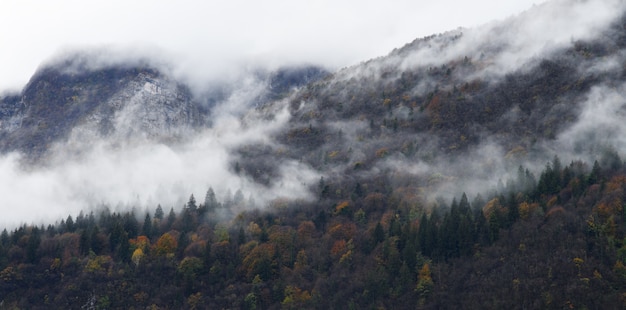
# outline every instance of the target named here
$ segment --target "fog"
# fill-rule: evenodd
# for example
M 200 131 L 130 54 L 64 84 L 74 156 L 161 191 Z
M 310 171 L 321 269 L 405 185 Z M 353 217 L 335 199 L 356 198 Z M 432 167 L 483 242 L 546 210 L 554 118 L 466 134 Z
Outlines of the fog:
M 469 58 L 478 69 L 470 74 L 461 70 L 455 77 L 457 83 L 468 82 L 478 78 L 493 85 L 500 83 L 507 75 L 530 72 L 544 59 L 550 59 L 554 54 L 573 47 L 575 42 L 595 39 L 608 41 L 610 46 L 613 35 L 608 30 L 612 23 L 623 15 L 626 5 L 623 1 L 603 0 L 574 1 L 569 0 L 555 0 L 536 6 L 525 12 L 507 19 L 472 28 L 452 30 L 443 34 L 418 40 L 392 53 L 389 57 L 376 59 L 340 72 L 334 82 L 341 82 L 364 77 L 368 80 L 383 84 L 401 77 L 402 72 L 440 66 Z M 410 160 L 401 156 L 384 159 L 371 169 L 373 174 L 386 169 L 415 175 L 425 179 L 437 176 L 447 181 L 430 185 L 425 196 L 431 201 L 438 197 L 450 200 L 464 192 L 470 197 L 497 189 L 497 184 L 516 179 L 519 165 L 530 170 L 537 178 L 545 167 L 557 154 L 564 165 L 576 160 L 582 160 L 590 166 L 607 150 L 616 150 L 622 157 L 626 156 L 626 140 L 621 133 L 625 130 L 624 121 L 626 98 L 622 95 L 626 89 L 624 85 L 599 84 L 583 95 L 565 99 L 557 105 L 557 109 L 579 109 L 580 113 L 572 125 L 557 133 L 553 140 L 542 141 L 528 149 L 521 149 L 520 154 L 514 154 L 485 133 L 479 144 L 468 152 L 455 157 L 441 156 L 434 160 L 427 155 L 426 159 Z M 582 64 L 576 69 L 581 74 L 606 75 L 619 74 L 626 59 L 622 50 L 591 63 Z M 413 88 L 413 95 L 425 95 L 437 87 L 439 82 L 426 78 Z M 513 104 L 505 115 L 510 123 L 518 121 L 520 110 Z M 436 140 L 430 138 L 420 140 L 431 151 L 436 145 Z M 553 118 L 558 121 L 558 114 Z
M 593 87 L 581 104 L 583 108 L 578 120 L 575 124 L 560 134 L 554 146 L 553 152 L 561 152 L 568 154 L 572 157 L 576 156 L 591 162 L 597 159 L 600 153 L 608 147 L 613 148 L 623 157 L 626 155 L 626 138 L 623 134 L 626 129 L 626 124 L 624 120 L 626 116 L 626 98 L 624 94 L 626 90 L 626 84 L 622 84 L 616 86 L 600 85 Z
M 226 21 L 214 10 L 193 12 L 184 30 L 191 28 L 203 29 L 190 35 L 193 40 L 186 42 L 177 27 L 168 28 L 149 19 L 136 30 L 148 43 L 131 36 L 120 45 L 96 40 L 63 45 L 47 55 L 44 64 L 60 64 L 77 50 L 87 58 L 64 67 L 66 73 L 94 70 L 113 65 L 134 65 L 145 62 L 189 85 L 195 97 L 201 97 L 216 84 L 230 87 L 212 110 L 209 127 L 190 133 L 178 143 L 164 144 L 140 137 L 124 140 L 113 138 L 104 139 L 80 128 L 69 139 L 51 146 L 52 152 L 43 165 L 27 168 L 22 165 L 22 155 L 13 152 L 0 158 L 0 206 L 6 211 L 0 221 L 0 226 L 12 227 L 21 223 L 47 223 L 104 206 L 121 210 L 153 211 L 157 204 L 178 210 L 193 193 L 200 203 L 211 186 L 222 200 L 227 193 L 241 190 L 246 197 L 251 196 L 261 208 L 276 198 L 311 199 L 309 190 L 320 178 L 340 174 L 353 163 L 367 157 L 357 140 L 369 126 L 367 120 L 327 123 L 329 128 L 342 131 L 348 145 L 355 145 L 349 164 L 332 166 L 318 172 L 301 160 L 285 160 L 269 185 L 261 185 L 233 168 L 239 159 L 234 151 L 248 144 L 266 144 L 277 150 L 285 147 L 271 137 L 286 127 L 291 117 L 288 98 L 259 110 L 251 109 L 251 102 L 260 96 L 267 86 L 254 72 L 302 62 L 319 64 L 331 68 L 352 65 L 372 57 L 384 55 L 412 39 L 394 32 L 386 33 L 384 23 L 392 11 L 387 8 L 377 11 L 372 3 L 364 3 L 367 19 L 359 19 L 348 29 L 335 29 L 337 24 L 319 25 L 315 12 L 340 21 L 350 9 L 341 4 L 335 14 L 317 7 L 310 12 L 290 6 L 287 12 L 306 13 L 303 21 L 295 21 L 299 15 L 288 15 L 286 21 L 267 24 L 231 41 L 227 40 L 218 26 Z M 452 31 L 392 53 L 389 57 L 375 60 L 340 71 L 334 81 L 365 75 L 378 78 L 385 67 L 407 70 L 436 66 L 468 57 L 482 65 L 474 76 L 458 76 L 462 81 L 479 77 L 495 82 L 512 72 L 531 69 L 536 60 L 568 47 L 575 41 L 597 37 L 626 8 L 626 4 L 616 0 L 554 0 L 500 22 L 474 21 L 465 26 L 482 25 Z M 382 160 L 363 175 L 391 169 L 428 178 L 436 175 L 450 182 L 433 182 L 428 195 L 430 199 L 440 196 L 451 198 L 465 192 L 471 197 L 516 176 L 519 164 L 529 168 L 537 175 L 554 154 L 561 156 L 564 163 L 577 159 L 592 161 L 597 157 L 596 149 L 613 145 L 622 154 L 626 154 L 626 140 L 618 134 L 625 130 L 621 117 L 624 109 L 626 85 L 602 85 L 594 88 L 582 98 L 578 98 L 582 113 L 576 123 L 555 137 L 554 143 L 536 146 L 541 150 L 531 158 L 509 158 L 506 149 L 488 137 L 468 153 L 458 157 L 408 161 L 401 156 L 392 156 Z M 588 67 L 580 68 L 581 72 L 619 71 L 624 59 L 622 53 Z M 411 137 L 423 141 L 423 152 L 435 152 L 437 139 L 425 136 Z M 157 1 L 153 8 L 140 1 L 150 13 L 162 14 L 170 7 Z M 246 10 L 234 18 L 235 24 L 260 18 Z M 10 88 L 25 81 L 17 76 L 0 82 L 0 89 Z M 436 86 L 426 79 L 413 90 L 422 95 Z M 266 12 L 272 7 L 261 7 L 265 19 L 275 18 L 277 13 Z M 401 25 L 409 14 L 406 10 L 397 10 Z M 375 23 L 376 12 L 383 15 L 382 23 Z M 307 26 L 283 29 L 289 23 Z M 199 22 L 211 17 L 216 19 L 207 25 Z M 356 37 L 362 41 L 343 41 L 345 37 Z M 509 117 L 513 120 L 517 117 L 513 106 Z M 389 40 L 381 39 L 380 31 L 389 35 Z M 166 25 L 182 22 L 179 16 Z M 398 110 L 396 114 L 405 117 L 408 112 Z M 311 41 L 302 45 L 302 37 Z M 102 20 L 102 29 L 109 25 Z M 112 35 L 120 32 L 104 32 Z
M 509 73 L 522 69 L 527 70 L 533 67 L 533 61 L 548 56 L 553 52 L 567 48 L 576 41 L 594 38 L 608 27 L 626 9 L 626 3 L 618 0 L 589 0 L 585 1 L 569 0 L 553 0 L 533 7 L 521 13 L 502 20 L 495 21 L 471 28 L 450 29 L 444 33 L 414 42 L 415 46 L 406 51 L 385 59 L 380 62 L 371 62 L 369 67 L 359 68 L 359 75 L 365 70 L 377 72 L 380 67 L 398 67 L 410 70 L 421 67 L 435 67 L 467 58 L 482 65 L 482 70 L 473 75 L 459 77 L 465 80 L 470 81 L 477 78 L 498 79 Z
M 0 205 L 7 210 L 0 221 L 0 226 L 12 227 L 20 223 L 50 223 L 80 212 L 99 211 L 103 206 L 115 210 L 131 210 L 154 212 L 158 204 L 168 209 L 172 206 L 177 212 L 186 203 L 190 195 L 194 194 L 199 204 L 203 202 L 206 191 L 211 187 L 215 190 L 218 200 L 233 199 L 225 196 L 240 189 L 246 198 L 252 197 L 258 207 L 263 207 L 270 201 L 278 198 L 309 199 L 308 186 L 319 180 L 319 174 L 301 163 L 290 161 L 282 162 L 278 178 L 268 186 L 260 185 L 232 170 L 237 158 L 233 156 L 233 150 L 242 145 L 256 143 L 272 143 L 268 138 L 290 118 L 285 106 L 279 104 L 272 113 L 273 120 L 260 120 L 254 111 L 246 114 L 246 104 L 250 98 L 259 95 L 261 81 L 249 81 L 216 106 L 212 114 L 212 126 L 196 132 L 190 132 L 188 137 L 174 144 L 159 143 L 141 136 L 126 138 L 115 136 L 103 138 L 92 131 L 75 128 L 81 134 L 73 134 L 65 141 L 60 141 L 51 147 L 51 153 L 41 164 L 31 168 L 24 167 L 19 154 L 13 153 L 0 158 L 0 187 L 3 193 L 0 197 Z M 132 116 L 118 115 L 117 119 L 132 119 Z M 133 113 L 127 109 L 121 113 Z
M 441 32 L 461 26 L 470 27 L 506 17 L 545 1 L 541 0 L 517 0 L 507 1 L 485 0 L 462 2 L 452 0 L 432 1 L 335 1 L 297 2 L 278 0 L 255 2 L 238 0 L 232 1 L 203 1 L 191 0 L 177 1 L 149 0 L 122 1 L 118 0 L 96 1 L 59 0 L 54 2 L 36 0 L 0 1 L 0 47 L 0 69 L 0 93 L 7 89 L 20 90 L 43 60 L 60 51 L 80 48 L 129 46 L 145 50 L 163 50 L 176 59 L 176 72 L 189 77 L 190 82 L 219 79 L 232 73 L 234 68 L 263 65 L 270 68 L 302 62 L 317 63 L 332 68 L 339 68 L 388 53 L 392 49 L 419 37 Z

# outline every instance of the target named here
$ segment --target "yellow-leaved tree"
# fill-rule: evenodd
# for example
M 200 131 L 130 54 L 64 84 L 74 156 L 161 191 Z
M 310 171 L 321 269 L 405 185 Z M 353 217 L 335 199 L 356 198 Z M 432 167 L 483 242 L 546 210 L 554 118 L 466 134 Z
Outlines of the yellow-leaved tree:
M 431 274 L 429 263 L 425 263 L 419 272 L 418 279 L 417 288 L 416 286 L 416 291 L 419 295 L 422 300 L 428 297 L 434 287 L 434 283 L 432 279 Z
M 140 262 L 144 256 L 145 256 L 143 251 L 141 248 L 137 248 L 133 253 L 131 259 L 132 261 L 135 265 L 137 267 L 139 266 Z

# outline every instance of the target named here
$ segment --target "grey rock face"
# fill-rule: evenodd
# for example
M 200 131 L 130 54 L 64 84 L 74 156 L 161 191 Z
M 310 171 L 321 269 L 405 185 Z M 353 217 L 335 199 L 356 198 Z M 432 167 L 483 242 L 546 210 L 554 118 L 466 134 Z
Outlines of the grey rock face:
M 141 139 L 174 142 L 182 137 L 200 123 L 202 118 L 196 103 L 192 99 L 189 90 L 156 70 L 148 68 L 133 68 L 112 67 L 96 70 L 88 70 L 84 72 L 66 71 L 53 68 L 45 68 L 39 71 L 20 94 L 0 98 L 0 152 L 17 151 L 27 154 L 33 159 L 38 159 L 47 152 L 52 145 L 58 142 L 64 142 L 77 148 L 105 138 L 115 139 L 120 142 Z
M 198 111 L 185 88 L 165 77 L 161 77 L 146 73 L 140 73 L 109 98 L 103 102 L 90 114 L 72 130 L 69 138 L 70 142 L 82 142 L 94 138 L 110 138 L 117 140 L 140 138 L 144 139 L 165 140 L 178 139 L 200 122 L 200 116 Z

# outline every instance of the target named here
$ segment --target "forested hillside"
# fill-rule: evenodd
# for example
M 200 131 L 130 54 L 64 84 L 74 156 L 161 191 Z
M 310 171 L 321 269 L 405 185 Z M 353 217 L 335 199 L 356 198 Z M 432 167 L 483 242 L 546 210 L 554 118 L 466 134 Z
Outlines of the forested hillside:
M 0 233 L 0 309 L 617 309 L 626 308 L 626 144 L 626 15 L 619 1 L 605 1 L 599 22 L 583 13 L 589 1 L 564 0 L 546 3 L 510 19 L 474 29 L 461 29 L 416 40 L 384 56 L 330 73 L 318 66 L 297 66 L 271 71 L 256 71 L 231 81 L 193 88 L 150 63 L 106 63 L 101 59 L 81 58 L 43 66 L 21 93 L 0 97 L 0 170 L 11 180 L 0 184 L 8 198 L 0 201 L 7 215 L 38 210 Z M 575 28 L 567 12 L 579 17 Z
M 159 207 L 148 213 L 100 211 L 95 213 L 71 215 L 57 224 L 45 226 L 21 226 L 13 231 L 4 230 L 0 236 L 0 290 L 5 308 L 42 309 L 56 308 L 197 309 L 303 309 L 385 308 L 389 309 L 564 308 L 618 309 L 625 306 L 626 272 L 626 214 L 623 207 L 626 189 L 626 168 L 615 152 L 607 152 L 602 160 L 592 164 L 581 162 L 562 163 L 556 156 L 537 177 L 520 166 L 516 178 L 500 188 L 470 198 L 463 193 L 451 201 L 439 200 L 433 204 L 423 201 L 414 180 L 407 176 L 393 176 L 403 179 L 403 186 L 394 188 L 376 180 L 364 187 L 320 180 L 317 202 L 275 200 L 266 211 L 253 210 L 240 213 L 231 222 L 215 221 L 217 213 L 225 214 L 238 205 L 252 204 L 240 191 L 226 201 L 218 202 L 211 188 L 200 202 L 192 196 L 180 212 Z M 339 191 L 345 194 L 333 199 L 327 194 Z

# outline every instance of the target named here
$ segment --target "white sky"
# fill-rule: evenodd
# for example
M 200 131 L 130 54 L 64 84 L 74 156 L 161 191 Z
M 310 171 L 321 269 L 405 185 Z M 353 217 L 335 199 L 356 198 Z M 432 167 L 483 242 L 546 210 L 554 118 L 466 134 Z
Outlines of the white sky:
M 287 0 L 246 1 L 240 0 L 209 1 L 181 0 L 110 0 L 102 1 L 66 0 L 0 0 L 0 90 L 21 89 L 41 63 L 67 49 L 102 46 L 158 50 L 177 62 L 177 69 L 193 71 L 199 77 L 214 77 L 225 73 L 234 66 L 256 63 L 273 66 L 297 62 L 321 63 L 331 68 L 339 68 L 382 55 L 417 38 L 458 28 L 475 26 L 513 15 L 545 0 L 485 0 L 463 1 L 454 0 L 344 1 L 317 0 L 313 1 Z

